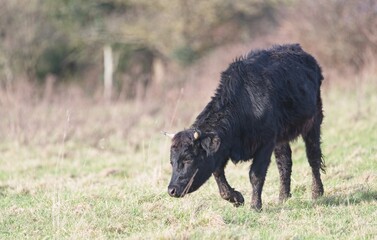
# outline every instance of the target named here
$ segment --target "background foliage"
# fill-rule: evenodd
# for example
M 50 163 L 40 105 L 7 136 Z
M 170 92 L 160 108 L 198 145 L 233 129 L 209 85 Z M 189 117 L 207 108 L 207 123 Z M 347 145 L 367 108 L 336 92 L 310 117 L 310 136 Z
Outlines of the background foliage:
M 135 87 L 139 82 L 150 82 L 156 81 L 154 62 L 162 61 L 164 69 L 163 81 L 168 81 L 170 72 L 184 72 L 187 68 L 219 47 L 226 45 L 251 43 L 257 39 L 273 38 L 272 43 L 277 43 L 288 40 L 300 42 L 303 46 L 315 54 L 327 66 L 343 71 L 354 72 L 360 71 L 377 54 L 377 30 L 376 2 L 371 0 L 356 1 L 348 0 L 316 1 L 236 0 L 185 1 L 181 0 L 170 1 L 99 0 L 88 1 L 80 0 L 48 1 L 38 0 L 1 1 L 0 16 L 0 69 L 1 83 L 5 85 L 15 81 L 44 83 L 47 76 L 54 75 L 59 82 L 74 81 L 85 86 L 91 86 L 91 92 L 101 87 L 102 71 L 102 45 L 109 44 L 114 50 L 116 91 L 115 98 L 123 94 L 133 99 L 137 94 Z M 136 73 L 139 66 L 144 74 Z M 151 84 L 142 84 L 142 88 L 147 88 Z M 150 74 L 146 81 L 145 74 Z

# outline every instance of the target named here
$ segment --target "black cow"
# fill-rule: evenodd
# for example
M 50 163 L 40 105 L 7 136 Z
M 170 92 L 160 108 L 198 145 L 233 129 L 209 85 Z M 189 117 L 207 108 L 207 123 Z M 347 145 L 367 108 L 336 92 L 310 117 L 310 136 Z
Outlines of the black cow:
M 289 142 L 301 135 L 305 141 L 307 158 L 312 169 L 312 194 L 313 200 L 324 194 L 323 186 L 320 176 L 320 170 L 324 171 L 325 166 L 322 157 L 320 145 L 320 127 L 323 118 L 322 103 L 320 93 L 320 86 L 323 78 L 320 67 L 314 58 L 302 50 L 299 43 L 272 47 L 271 49 L 254 51 L 230 64 L 227 70 L 222 73 L 220 83 L 212 99 L 196 119 L 193 125 L 188 129 L 177 133 L 172 137 L 171 154 L 170 159 L 173 171 L 172 176 L 168 189 L 170 196 L 181 197 L 198 189 L 213 174 L 217 183 L 221 197 L 231 202 L 236 206 L 242 205 L 244 201 L 242 194 L 231 187 L 225 178 L 224 169 L 229 159 L 234 163 L 252 160 L 249 176 L 252 187 L 252 196 L 251 207 L 259 211 L 262 206 L 261 194 L 272 153 L 274 152 L 280 176 L 280 189 L 279 200 L 283 201 L 290 196 L 290 179 L 292 166 L 291 153 Z

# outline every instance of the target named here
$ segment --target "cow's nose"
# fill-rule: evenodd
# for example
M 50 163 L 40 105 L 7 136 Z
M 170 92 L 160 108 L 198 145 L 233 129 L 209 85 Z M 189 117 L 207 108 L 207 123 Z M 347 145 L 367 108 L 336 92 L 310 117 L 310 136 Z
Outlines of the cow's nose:
M 174 197 L 178 196 L 176 194 L 177 192 L 175 187 L 170 187 L 169 185 L 168 190 L 168 192 L 170 196 Z

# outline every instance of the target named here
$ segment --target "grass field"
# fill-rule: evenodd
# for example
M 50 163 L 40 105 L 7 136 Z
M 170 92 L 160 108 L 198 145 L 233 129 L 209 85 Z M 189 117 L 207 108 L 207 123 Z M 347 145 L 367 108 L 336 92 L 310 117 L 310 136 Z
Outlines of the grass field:
M 3 102 L 0 108 L 1 117 L 0 132 L 2 139 L 0 143 L 0 239 L 223 239 L 377 239 L 377 79 L 371 76 L 360 83 L 336 88 L 335 84 L 323 89 L 325 116 L 323 127 L 323 149 L 328 172 L 323 176 L 325 195 L 317 201 L 311 201 L 311 175 L 301 139 L 293 144 L 292 198 L 283 204 L 278 204 L 278 176 L 276 164 L 272 161 L 263 192 L 263 210 L 260 214 L 249 209 L 251 188 L 248 178 L 249 162 L 235 166 L 229 163 L 226 172 L 230 184 L 243 193 L 246 201 L 244 206 L 235 208 L 220 197 L 213 177 L 197 192 L 180 199 L 168 197 L 167 188 L 171 172 L 169 161 L 169 140 L 161 135 L 159 131 L 188 127 L 189 119 L 193 119 L 204 105 L 204 101 L 188 113 L 191 102 L 184 98 L 159 108 L 160 103 L 148 106 L 117 103 L 110 105 L 84 103 L 78 104 L 73 100 L 49 103 L 36 103 L 21 101 Z

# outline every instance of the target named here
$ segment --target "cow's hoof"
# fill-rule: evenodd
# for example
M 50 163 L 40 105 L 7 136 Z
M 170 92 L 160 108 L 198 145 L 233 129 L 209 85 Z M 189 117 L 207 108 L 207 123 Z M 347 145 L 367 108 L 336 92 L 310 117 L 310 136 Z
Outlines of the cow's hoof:
M 257 212 L 261 212 L 262 210 L 262 206 L 261 202 L 255 202 L 251 204 L 251 209 L 255 210 Z
M 259 213 L 260 212 L 262 212 L 262 208 L 260 207 L 255 206 L 251 206 L 251 209 Z
M 230 201 L 232 202 L 235 207 L 238 207 L 244 205 L 244 200 L 243 196 L 240 192 L 236 191 L 235 190 L 232 194 L 232 197 Z
M 324 192 L 323 185 L 321 184 L 317 184 L 319 185 L 314 185 L 312 191 L 312 199 L 315 200 L 322 196 L 323 196 Z
M 281 204 L 285 202 L 290 198 L 291 198 L 292 195 L 289 193 L 280 193 L 279 198 L 279 203 Z

